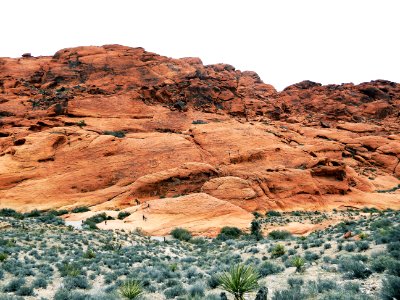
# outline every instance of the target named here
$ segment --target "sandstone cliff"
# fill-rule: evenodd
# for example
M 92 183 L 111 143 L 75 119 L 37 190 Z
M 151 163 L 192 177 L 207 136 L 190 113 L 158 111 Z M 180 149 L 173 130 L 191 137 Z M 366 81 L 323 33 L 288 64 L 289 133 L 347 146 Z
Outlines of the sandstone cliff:
M 154 226 L 139 224 L 134 226 L 148 227 L 149 232 L 165 234 L 167 229 L 179 226 L 197 228 L 198 232 L 207 232 L 228 224 L 246 227 L 252 216 L 250 212 L 270 210 L 326 210 L 334 208 L 374 206 L 380 208 L 400 208 L 400 84 L 379 80 L 358 85 L 348 84 L 323 86 L 308 80 L 288 87 L 279 93 L 273 86 L 263 83 L 255 72 L 240 72 L 228 64 L 204 65 L 199 58 L 173 59 L 147 52 L 141 48 L 108 45 L 100 47 L 81 47 L 61 50 L 51 57 L 0 58 L 0 206 L 26 211 L 34 209 L 69 208 L 84 205 L 92 206 L 92 211 L 124 209 L 147 215 Z M 122 229 L 135 222 L 134 215 L 119 225 Z M 146 211 L 143 202 L 152 203 Z

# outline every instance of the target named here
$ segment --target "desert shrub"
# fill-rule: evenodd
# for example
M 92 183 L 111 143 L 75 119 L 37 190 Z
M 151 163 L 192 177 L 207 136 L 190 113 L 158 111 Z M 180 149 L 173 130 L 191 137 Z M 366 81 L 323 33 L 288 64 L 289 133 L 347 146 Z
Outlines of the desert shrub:
M 4 286 L 3 291 L 6 292 L 15 292 L 19 290 L 25 283 L 26 282 L 25 279 L 21 278 L 14 278 L 16 279 L 12 279 L 9 283 Z
M 192 238 L 190 241 L 190 243 L 195 244 L 193 245 L 198 245 L 198 246 L 206 244 L 207 241 L 202 237 L 194 237 L 196 238 Z
M 400 299 L 400 277 L 392 276 L 390 275 L 383 279 L 382 284 L 381 294 L 381 298 L 385 300 Z
M 64 263 L 62 264 L 58 264 L 57 266 L 59 270 L 61 277 L 64 277 L 69 276 L 73 277 L 77 276 L 81 274 L 80 266 L 76 263 Z
M 306 297 L 301 291 L 299 287 L 296 287 L 292 288 L 284 290 L 279 290 L 275 291 L 272 297 L 272 300 L 302 300 L 307 299 Z
M 188 291 L 190 296 L 193 297 L 204 297 L 205 293 L 205 289 L 203 284 L 199 283 L 198 283 L 194 285 L 189 287 Z
M 239 237 L 242 235 L 242 231 L 238 228 L 236 227 L 232 227 L 227 226 L 223 227 L 217 237 L 217 239 L 222 240 L 235 239 Z
M 35 289 L 38 288 L 43 288 L 43 289 L 47 288 L 48 283 L 46 279 L 42 277 L 40 277 L 36 278 L 32 283 L 32 285 Z
M 317 282 L 317 287 L 318 293 L 323 293 L 323 292 L 335 289 L 337 286 L 335 281 L 326 279 L 319 279 Z
M 198 270 L 194 267 L 193 266 L 189 268 L 186 272 L 186 276 L 188 279 L 192 279 L 198 277 L 200 273 L 199 274 Z
M 390 255 L 396 259 L 400 260 L 400 242 L 398 241 L 396 242 L 392 242 L 387 244 L 387 251 L 388 251 Z
M 368 241 L 358 241 L 357 240 L 356 245 L 358 249 L 359 252 L 364 251 L 369 249 L 369 245 Z
M 34 217 L 38 217 L 40 216 L 42 212 L 36 209 L 33 210 L 24 214 L 25 217 L 29 218 Z
M 165 291 L 164 289 L 164 294 L 167 299 L 172 299 L 179 296 L 185 295 L 187 292 L 186 290 L 180 282 L 179 284 L 169 288 L 168 287 Z
M 84 300 L 88 299 L 87 296 L 79 292 L 75 291 L 70 291 L 64 288 L 60 288 L 62 289 L 57 290 L 55 294 L 53 299 L 56 300 Z
M 283 271 L 284 269 L 284 268 L 278 265 L 268 261 L 265 261 L 258 269 L 258 273 L 262 276 L 266 276 L 279 273 Z
M 324 249 L 330 249 L 332 247 L 330 243 L 325 243 L 324 245 Z
M 304 284 L 304 280 L 302 278 L 298 277 L 289 277 L 287 280 L 287 284 L 288 282 L 289 286 L 293 288 L 294 287 L 299 287 L 303 285 Z
M 319 257 L 319 255 L 313 252 L 309 251 L 305 251 L 304 254 L 304 259 L 307 261 L 314 261 L 318 259 Z
M 346 291 L 348 291 L 352 293 L 358 293 L 360 290 L 360 284 L 356 282 L 346 282 L 345 284 L 344 282 L 343 289 Z
M 258 286 L 258 281 L 259 275 L 252 267 L 239 264 L 230 268 L 229 272 L 225 272 L 219 276 L 221 288 L 230 293 L 234 296 L 235 300 L 244 300 L 244 294 L 255 290 Z
M 189 241 L 191 238 L 192 237 L 190 232 L 188 230 L 181 228 L 176 228 L 171 231 L 171 235 L 176 239 L 177 239 L 181 241 Z
M 304 258 L 297 256 L 299 257 L 294 257 L 291 262 L 291 263 L 295 268 L 296 266 L 296 272 L 302 272 L 304 271 L 305 259 L 302 259 Z
M 92 249 L 88 249 L 84 254 L 83 257 L 87 259 L 91 259 L 96 258 L 96 254 L 95 253 Z
M 291 233 L 287 231 L 283 230 L 273 230 L 267 235 L 271 238 L 275 240 L 283 240 L 288 238 L 291 237 Z
M 77 275 L 79 276 L 70 277 L 66 277 L 63 282 L 65 288 L 69 290 L 80 288 L 78 289 L 86 289 L 90 288 L 89 282 L 88 281 L 86 277 L 81 275 Z
M 34 291 L 32 287 L 28 286 L 22 286 L 16 291 L 16 295 L 21 296 L 32 296 L 34 295 Z
M 257 241 L 261 240 L 262 238 L 261 226 L 259 221 L 257 220 L 253 220 L 251 223 L 250 232 L 251 230 L 251 235 L 256 238 Z
M 357 246 L 353 243 L 347 243 L 346 245 L 345 243 L 344 250 L 348 252 L 352 252 L 355 251 L 356 247 Z
M 103 134 L 106 135 L 111 135 L 118 138 L 124 138 L 125 136 L 125 131 L 104 131 Z
M 4 209 L 0 209 L 0 216 L 3 217 L 11 217 L 19 219 L 22 219 L 24 217 L 23 214 L 21 214 L 12 209 L 6 208 L 2 208 Z
M 370 226 L 372 230 L 376 230 L 382 228 L 388 228 L 392 224 L 390 220 L 388 219 L 379 219 L 373 222 L 372 222 Z
M 253 216 L 257 219 L 262 217 L 262 214 L 258 213 L 260 212 L 255 211 L 251 213 L 253 214 Z
M 86 219 L 84 223 L 86 224 L 90 223 L 94 223 L 97 224 L 102 222 L 108 219 L 109 219 L 106 214 L 107 213 L 99 213 L 101 214 L 96 214 L 91 217 Z
M 279 212 L 271 210 L 272 211 L 267 211 L 266 214 L 266 216 L 271 217 L 280 217 L 282 214 Z
M 364 263 L 360 262 L 361 261 L 354 260 L 351 258 L 344 258 L 346 259 L 341 259 L 339 263 L 339 270 L 343 273 L 345 273 L 346 278 L 355 279 L 363 279 L 368 278 L 371 274 L 372 272 L 366 267 Z
M 86 206 L 79 206 L 81 207 L 77 207 L 72 210 L 72 213 L 80 213 L 90 211 L 90 209 Z
M 8 254 L 3 252 L 0 252 L 0 262 L 4 262 L 8 257 Z
M 52 214 L 58 216 L 64 215 L 69 213 L 68 212 L 68 211 L 64 209 L 62 210 L 52 210 L 48 211 L 48 214 Z
M 119 220 L 123 220 L 124 219 L 130 215 L 130 213 L 125 211 L 120 211 L 122 212 L 119 212 L 117 217 Z
M 119 292 L 122 297 L 128 299 L 136 299 L 141 295 L 143 291 L 142 287 L 140 283 L 134 280 L 128 279 L 119 287 Z
M 381 273 L 385 271 L 392 262 L 393 260 L 391 257 L 383 255 L 381 255 L 372 260 L 371 265 L 371 269 L 376 272 L 379 273 Z
M 284 246 L 280 244 L 277 244 L 272 248 L 271 255 L 273 258 L 279 257 L 285 254 L 286 251 L 285 250 Z
M 388 268 L 388 273 L 392 275 L 399 276 L 400 278 L 400 261 L 396 260 L 392 260 L 390 264 L 389 263 L 387 270 Z
M 215 274 L 211 275 L 207 280 L 207 283 L 210 288 L 213 289 L 217 288 L 219 284 L 219 280 L 218 275 L 213 275 Z

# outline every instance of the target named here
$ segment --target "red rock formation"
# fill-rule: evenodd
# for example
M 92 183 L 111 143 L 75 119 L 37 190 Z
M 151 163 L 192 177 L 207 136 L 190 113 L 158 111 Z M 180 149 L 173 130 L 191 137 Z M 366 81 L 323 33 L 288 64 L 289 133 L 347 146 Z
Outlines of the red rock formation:
M 400 84 L 379 80 L 358 85 L 348 84 L 323 86 L 317 83 L 306 81 L 290 86 L 281 92 L 262 82 L 256 73 L 239 71 L 227 64 L 204 66 L 198 58 L 172 59 L 147 52 L 141 48 L 108 45 L 101 47 L 81 47 L 61 50 L 51 57 L 0 58 L 0 207 L 10 207 L 25 211 L 33 209 L 68 208 L 80 205 L 92 206 L 93 210 L 138 209 L 137 215 L 144 208 L 136 206 L 135 199 L 155 203 L 165 197 L 177 197 L 186 203 L 193 201 L 190 220 L 184 217 L 183 206 L 168 200 L 180 216 L 174 219 L 172 209 L 146 212 L 155 222 L 168 219 L 168 227 L 200 225 L 198 233 L 207 232 L 207 219 L 210 232 L 226 224 L 227 218 L 237 218 L 239 226 L 245 227 L 251 211 L 271 209 L 291 210 L 370 206 L 400 208 L 400 192 L 395 188 L 400 182 Z M 218 214 L 205 214 L 206 206 L 196 212 L 196 206 L 203 200 L 218 208 Z M 164 233 L 159 227 L 146 225 L 149 232 Z M 220 203 L 227 203 L 226 217 Z M 180 197 L 187 194 L 202 196 Z

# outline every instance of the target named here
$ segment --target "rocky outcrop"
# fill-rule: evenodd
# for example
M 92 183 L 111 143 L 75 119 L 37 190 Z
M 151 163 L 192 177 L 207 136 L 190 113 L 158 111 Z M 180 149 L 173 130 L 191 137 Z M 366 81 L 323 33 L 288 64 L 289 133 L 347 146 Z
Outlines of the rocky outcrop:
M 247 71 L 242 72 L 227 64 L 205 65 L 197 58 L 173 59 L 148 52 L 141 48 L 108 45 L 100 47 L 80 47 L 61 50 L 51 57 L 0 58 L 0 206 L 26 211 L 34 209 L 69 208 L 86 204 L 96 211 L 117 209 L 136 210 L 148 203 L 157 210 L 155 220 L 168 219 L 168 228 L 190 223 L 184 208 L 187 204 L 192 217 L 203 216 L 189 228 L 202 227 L 197 232 L 214 232 L 228 221 L 246 229 L 250 211 L 280 210 L 323 209 L 370 206 L 400 208 L 400 191 L 396 188 L 400 182 L 400 84 L 379 80 L 361 84 L 323 85 L 309 81 L 299 82 L 278 93 L 271 85 L 263 83 L 256 73 Z M 116 222 L 122 228 L 132 228 L 139 224 Z M 216 207 L 219 213 L 206 216 L 205 212 Z M 162 233 L 153 223 L 151 232 Z M 201 206 L 202 200 L 213 205 Z M 180 212 L 179 219 L 171 209 Z M 138 210 L 136 218 L 144 211 Z

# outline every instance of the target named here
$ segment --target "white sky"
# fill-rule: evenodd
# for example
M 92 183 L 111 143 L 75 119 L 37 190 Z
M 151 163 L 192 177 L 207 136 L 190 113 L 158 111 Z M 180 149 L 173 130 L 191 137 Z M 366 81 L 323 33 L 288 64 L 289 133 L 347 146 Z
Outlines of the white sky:
M 232 0 L 203 0 L 199 1 L 181 0 L 145 0 L 137 1 L 67 0 L 63 1 L 53 0 L 0 0 L 0 56 L 18 57 L 25 52 L 31 52 L 34 56 L 51 55 L 61 48 L 86 45 L 120 44 L 135 47 L 140 46 L 149 51 L 176 58 L 189 56 L 200 57 L 205 64 L 224 62 L 233 65 L 238 69 L 256 71 L 265 82 L 272 84 L 278 89 L 306 79 L 324 83 L 361 82 L 376 79 L 384 79 L 400 82 L 400 0 L 263 0 L 236 1 Z

